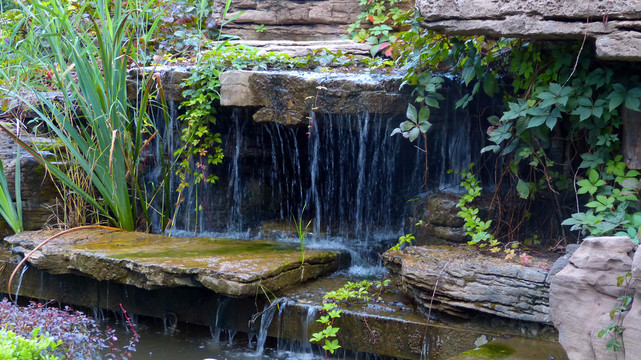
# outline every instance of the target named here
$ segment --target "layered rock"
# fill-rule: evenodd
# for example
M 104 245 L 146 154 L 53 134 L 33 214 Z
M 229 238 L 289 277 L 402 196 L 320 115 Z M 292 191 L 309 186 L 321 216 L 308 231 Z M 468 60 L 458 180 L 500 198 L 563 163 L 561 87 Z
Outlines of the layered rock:
M 461 197 L 460 193 L 439 192 L 431 194 L 422 194 L 411 202 L 409 211 L 410 217 L 407 223 L 413 225 L 407 230 L 416 236 L 416 245 L 438 245 L 452 243 L 467 243 L 470 239 L 464 227 L 464 221 L 462 217 L 457 214 L 461 211 L 457 204 Z M 486 219 L 488 216 L 491 199 L 485 196 L 483 196 L 473 201 L 472 206 L 479 209 L 479 216 Z
M 345 33 L 349 25 L 357 20 L 358 14 L 362 11 L 358 0 L 323 0 L 319 1 L 281 0 L 242 0 L 233 2 L 226 19 L 230 19 L 239 13 L 243 12 L 237 19 L 225 26 L 225 33 L 238 36 L 244 39 L 257 39 L 261 40 L 274 39 L 303 40 L 324 40 L 341 38 Z M 226 2 L 215 2 L 213 14 L 221 14 Z M 216 21 L 219 25 L 222 20 L 217 16 Z
M 221 85 L 221 106 L 259 107 L 252 117 L 257 122 L 275 122 L 291 125 L 307 124 L 309 115 L 313 108 L 319 113 L 354 114 L 364 113 L 391 114 L 403 114 L 407 108 L 407 94 L 399 90 L 402 79 L 401 75 L 367 75 L 332 73 L 268 71 L 226 71 L 220 75 Z
M 389 251 L 383 254 L 385 265 L 401 284 L 407 294 L 414 297 L 415 301 L 427 312 L 429 308 L 459 316 L 466 316 L 472 311 L 490 314 L 513 319 L 544 323 L 548 323 L 548 286 L 546 282 L 547 268 L 551 265 L 548 261 L 535 259 L 535 267 L 508 262 L 501 258 L 480 254 L 476 249 L 467 247 L 435 246 L 413 246 L 403 250 Z
M 482 1 L 478 0 L 417 0 L 416 4 L 424 18 L 423 26 L 443 33 L 465 35 L 486 35 L 496 37 L 522 37 L 536 39 L 583 39 L 585 35 L 596 42 L 597 56 L 602 59 L 641 61 L 641 3 L 637 1 L 613 0 L 563 0 L 559 1 L 505 0 Z
M 204 287 L 222 295 L 238 297 L 254 296 L 263 288 L 275 292 L 310 279 L 333 272 L 346 265 L 350 257 L 339 251 L 306 250 L 303 264 L 301 254 L 295 245 L 290 246 L 269 241 L 201 238 L 176 238 L 135 232 L 100 230 L 92 229 L 66 234 L 47 244 L 28 258 L 30 263 L 53 274 L 82 274 L 101 281 L 112 281 L 145 289 L 182 286 L 193 287 Z M 14 246 L 14 251 L 25 254 L 49 237 L 58 233 L 53 231 L 21 233 L 5 239 Z
M 641 352 L 638 339 L 641 334 L 641 317 L 639 301 L 635 301 L 629 314 L 622 313 L 615 319 L 610 319 L 610 312 L 617 306 L 621 305 L 620 296 L 633 294 L 638 287 L 641 276 L 639 269 L 641 262 L 641 255 L 634 254 L 636 244 L 627 237 L 586 238 L 572 256 L 568 265 L 552 278 L 550 293 L 550 317 L 559 332 L 559 340 L 571 360 L 614 359 L 636 359 Z M 623 334 L 623 349 L 617 353 L 606 350 L 606 344 L 611 338 L 611 334 L 599 337 L 599 332 L 615 322 L 620 324 L 621 320 L 625 330 Z M 617 287 L 617 278 L 631 271 L 632 268 L 635 280 L 630 287 Z M 640 296 L 636 295 L 635 300 Z

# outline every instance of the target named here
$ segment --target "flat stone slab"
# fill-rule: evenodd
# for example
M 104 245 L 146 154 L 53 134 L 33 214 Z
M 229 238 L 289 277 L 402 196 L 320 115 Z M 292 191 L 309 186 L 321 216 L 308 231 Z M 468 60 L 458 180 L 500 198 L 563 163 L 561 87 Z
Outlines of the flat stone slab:
M 401 284 L 407 294 L 414 297 L 417 304 L 427 311 L 429 307 L 454 315 L 465 316 L 471 310 L 512 319 L 546 324 L 550 323 L 548 298 L 549 288 L 547 277 L 552 261 L 544 259 L 532 259 L 532 264 L 539 267 L 526 266 L 504 260 L 501 256 L 496 257 L 480 254 L 477 249 L 465 246 L 460 247 L 444 246 L 412 246 L 402 250 L 388 251 L 382 255 L 385 265 Z
M 255 296 L 262 287 L 274 292 L 335 271 L 348 263 L 348 255 L 340 251 L 306 250 L 304 266 L 301 266 L 301 253 L 297 245 L 258 240 L 218 239 L 200 237 L 186 238 L 171 237 L 135 232 L 89 229 L 66 234 L 53 240 L 31 256 L 28 262 L 53 274 L 81 274 L 103 281 L 113 281 L 149 290 L 161 287 L 174 287 L 179 286 L 204 287 L 222 295 L 241 297 Z M 4 239 L 13 246 L 13 252 L 25 254 L 49 237 L 57 233 L 56 231 L 24 232 Z

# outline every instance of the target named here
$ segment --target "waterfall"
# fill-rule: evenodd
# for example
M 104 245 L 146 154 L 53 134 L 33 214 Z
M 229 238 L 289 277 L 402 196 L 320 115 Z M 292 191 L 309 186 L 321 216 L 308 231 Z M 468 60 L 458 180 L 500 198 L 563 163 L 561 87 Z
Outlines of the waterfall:
M 16 290 L 15 295 L 15 303 L 18 303 L 19 295 L 22 284 L 23 278 L 28 268 L 28 266 L 29 265 L 25 264 L 22 269 L 20 273 Z
M 497 107 L 490 102 L 471 103 L 466 110 L 455 109 L 453 103 L 457 97 L 457 87 L 451 87 L 444 91 L 447 99 L 429 120 L 433 123 L 426 145 L 421 137 L 412 143 L 400 136 L 390 136 L 392 130 L 405 120 L 405 116 L 364 113 L 354 114 L 321 114 L 311 111 L 312 126 L 253 122 L 253 108 L 220 109 L 215 130 L 222 134 L 224 161 L 211 169 L 220 179 L 214 184 L 201 183 L 187 188 L 178 202 L 176 190 L 180 181 L 170 172 L 171 204 L 176 204 L 172 235 L 198 235 L 250 239 L 258 237 L 281 239 L 293 235 L 293 219 L 301 217 L 305 224 L 312 219 L 311 234 L 306 239 L 308 245 L 323 247 L 346 247 L 365 260 L 376 261 L 378 253 L 396 241 L 403 232 L 408 201 L 427 191 L 460 191 L 460 178 L 455 174 L 448 174 L 448 169 L 465 170 L 471 161 L 479 162 L 479 150 L 483 146 L 482 121 L 486 108 Z M 175 104 L 170 103 L 168 119 L 157 126 L 164 140 L 155 142 L 155 154 L 172 157 L 179 144 L 180 125 L 175 119 L 179 112 Z M 164 173 L 156 167 L 150 166 L 146 178 L 157 186 Z M 423 187 L 425 167 L 424 153 L 417 148 L 427 148 L 429 159 L 428 189 Z M 264 232 L 265 225 L 284 230 L 279 233 Z M 154 228 L 159 231 L 158 217 L 154 215 Z M 489 186 L 487 173 L 482 179 L 484 186 Z M 161 204 L 154 204 L 154 208 L 162 208 Z
M 267 337 L 268 329 L 273 319 L 277 309 L 280 299 L 276 299 L 270 304 L 266 304 L 261 316 L 260 329 L 257 337 L 256 348 L 256 354 L 260 355 L 264 352 L 264 347 Z

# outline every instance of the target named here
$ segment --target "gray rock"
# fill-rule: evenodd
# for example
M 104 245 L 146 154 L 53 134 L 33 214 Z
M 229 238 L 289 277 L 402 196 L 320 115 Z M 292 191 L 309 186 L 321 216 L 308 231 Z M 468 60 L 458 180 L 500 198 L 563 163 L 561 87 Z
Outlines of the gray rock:
M 493 0 L 489 1 L 471 0 L 452 1 L 448 0 L 417 0 L 416 4 L 425 20 L 422 26 L 442 33 L 464 35 L 484 35 L 496 37 L 520 37 L 536 39 L 582 39 L 586 34 L 591 39 L 596 40 L 597 57 L 609 60 L 641 61 L 641 4 L 637 1 L 613 0 L 563 0 L 559 1 L 509 0 Z
M 296 1 L 292 0 L 243 0 L 233 2 L 227 17 L 229 19 L 242 11 L 245 11 L 238 19 L 225 26 L 225 33 L 238 36 L 244 39 L 259 40 L 279 39 L 298 40 L 318 40 L 337 39 L 344 36 L 347 27 L 357 19 L 358 14 L 362 11 L 357 0 Z M 226 2 L 215 2 L 213 11 L 217 16 L 216 22 L 221 23 L 220 15 Z M 256 26 L 262 26 L 262 32 L 256 32 Z
M 625 360 L 631 360 L 638 359 L 641 349 L 641 294 L 637 291 L 630 310 L 621 323 L 623 328 L 625 329 L 622 335 L 624 350 L 626 355 Z
M 590 330 L 590 342 L 592 352 L 596 360 L 625 360 L 625 350 L 623 347 L 617 352 L 612 351 L 607 349 L 606 343 L 611 340 L 612 336 L 615 336 L 617 341 L 621 342 L 622 338 L 620 334 L 606 334 L 601 337 L 598 336 L 600 332 L 614 322 L 619 322 L 626 315 L 620 313 L 616 314 L 614 319 L 611 319 L 609 313 L 605 313 L 600 316 Z
M 566 246 L 566 247 L 564 256 L 561 257 L 556 260 L 550 269 L 546 278 L 546 282 L 551 283 L 551 278 L 559 272 L 564 268 L 570 263 L 570 259 L 579 246 L 578 244 L 570 244 Z
M 478 253 L 475 248 L 443 246 L 413 246 L 403 250 L 389 251 L 383 254 L 383 259 L 390 272 L 401 284 L 406 294 L 413 297 L 418 305 L 427 311 L 431 304 L 434 309 L 462 317 L 471 310 L 513 319 L 544 323 L 548 323 L 548 286 L 545 281 L 547 271 L 542 269 L 509 262 L 500 257 L 496 258 Z
M 318 113 L 356 114 L 366 112 L 384 114 L 405 114 L 407 107 L 406 93 L 398 90 L 402 80 L 401 75 L 370 75 L 282 71 L 227 71 L 220 74 L 221 86 L 221 106 L 232 106 L 262 107 L 252 116 L 255 122 L 277 122 L 289 125 L 300 125 L 307 124 L 309 114 L 314 104 Z

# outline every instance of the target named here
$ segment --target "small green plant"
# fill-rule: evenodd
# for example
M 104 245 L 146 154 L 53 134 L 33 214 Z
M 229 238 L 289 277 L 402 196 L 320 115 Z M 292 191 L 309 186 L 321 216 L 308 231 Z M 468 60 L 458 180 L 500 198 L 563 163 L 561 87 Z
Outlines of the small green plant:
M 308 221 L 303 229 L 303 215 L 305 211 L 306 203 L 302 209 L 300 214 L 297 220 L 294 216 L 293 220 L 296 227 L 297 234 L 300 242 L 301 260 L 301 265 L 304 265 L 305 257 L 305 238 L 308 233 L 308 229 L 312 222 L 312 220 Z
M 40 329 L 36 328 L 31 332 L 31 336 L 29 339 L 18 335 L 10 330 L 0 329 L 0 359 L 13 360 L 23 360 L 27 359 L 40 360 L 56 360 L 60 357 L 50 354 L 60 345 L 61 341 L 54 341 L 51 337 L 40 334 Z
M 461 184 L 468 192 L 462 195 L 457 205 L 461 210 L 456 214 L 465 220 L 464 226 L 467 234 L 473 238 L 467 243 L 470 245 L 477 245 L 482 248 L 488 245 L 493 253 L 499 251 L 498 242 L 493 235 L 487 232 L 491 225 L 492 220 L 482 221 L 478 214 L 480 209 L 471 207 L 470 204 L 481 195 L 482 188 L 480 182 L 472 172 L 475 163 L 471 163 L 467 171 L 456 172 L 463 178 Z M 449 170 L 448 173 L 454 172 L 454 170 Z
M 589 195 L 589 201 L 584 205 L 588 209 L 584 212 L 573 213 L 570 218 L 563 221 L 562 225 L 571 225 L 571 230 L 579 230 L 583 233 L 596 236 L 612 234 L 629 237 L 638 243 L 638 230 L 641 225 L 641 212 L 633 212 L 629 210 L 634 209 L 638 202 L 638 186 L 640 173 L 635 170 L 627 170 L 620 154 L 613 159 L 603 164 L 588 168 L 586 178 L 580 180 L 575 184 L 578 186 L 577 195 Z
M 334 354 L 335 351 L 341 347 L 337 339 L 334 339 L 337 335 L 340 328 L 334 326 L 335 320 L 340 318 L 342 311 L 340 307 L 343 304 L 349 304 L 355 301 L 359 301 L 368 302 L 371 297 L 369 290 L 374 287 L 379 295 L 391 280 L 387 279 L 381 282 L 373 282 L 366 280 L 358 282 L 347 282 L 343 287 L 325 294 L 321 311 L 322 315 L 317 321 L 325 326 L 322 330 L 313 334 L 310 342 L 320 343 L 325 351 L 326 358 L 328 358 L 328 353 Z
M 263 24 L 258 25 L 254 26 L 254 30 L 258 33 L 263 33 L 266 29 L 265 30 L 265 25 Z
M 617 287 L 625 286 L 625 294 L 617 299 L 621 303 L 609 312 L 610 319 L 614 321 L 614 322 L 598 332 L 598 337 L 601 338 L 608 334 L 612 337 L 606 342 L 606 351 L 619 352 L 623 345 L 619 340 L 624 330 L 621 324 L 623 317 L 619 315 L 623 312 L 628 311 L 635 295 L 630 295 L 628 291 L 632 277 L 631 273 L 627 273 L 624 275 L 617 277 Z
M 416 237 L 412 234 L 405 234 L 407 235 L 400 236 L 399 239 L 398 243 L 390 248 L 390 250 L 399 250 L 403 244 L 411 245 L 412 241 L 414 241 Z

